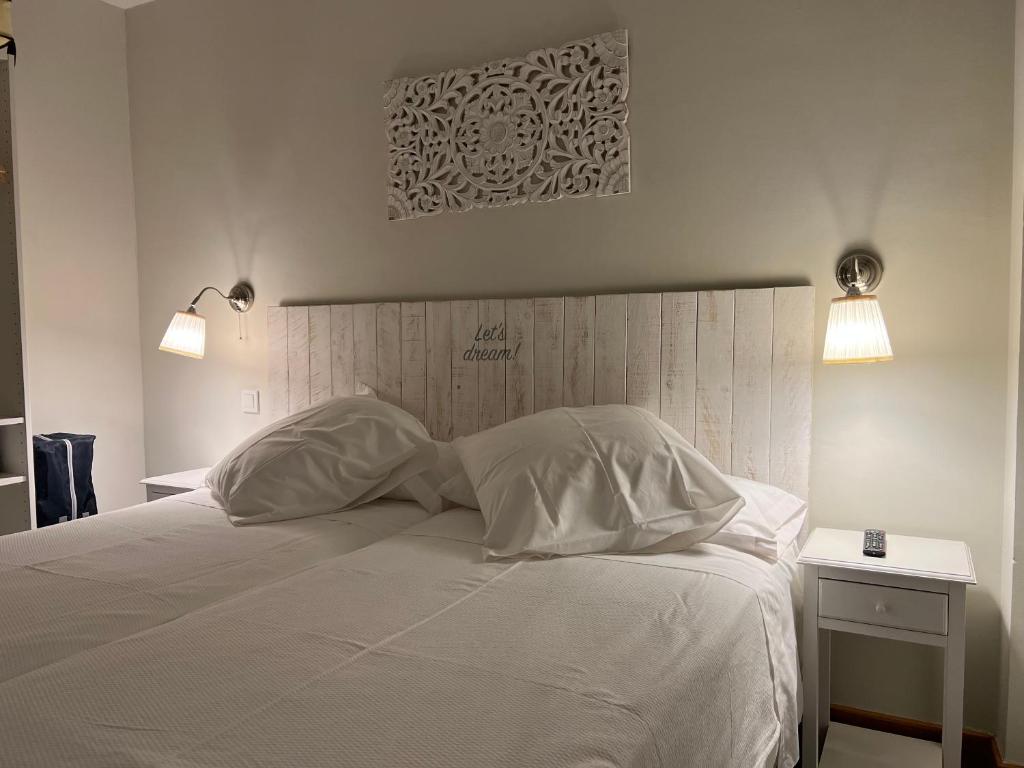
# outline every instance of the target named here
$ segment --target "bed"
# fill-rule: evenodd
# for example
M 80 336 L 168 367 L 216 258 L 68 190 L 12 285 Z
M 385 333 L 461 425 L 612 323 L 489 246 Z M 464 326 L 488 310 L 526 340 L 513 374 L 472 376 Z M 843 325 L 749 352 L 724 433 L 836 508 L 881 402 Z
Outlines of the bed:
M 798 758 L 799 680 L 794 626 L 795 546 L 774 562 L 712 543 L 661 555 L 586 555 L 539 561 L 485 561 L 481 554 L 482 517 L 475 510 L 455 509 L 430 517 L 416 504 L 378 501 L 345 513 L 233 529 L 207 493 L 202 491 L 0 541 L 0 613 L 16 620 L 0 631 L 4 651 L 0 681 L 1 763 L 22 766 L 213 768 L 243 766 L 690 766 L 793 766 Z M 278 416 L 363 385 L 422 419 L 435 439 L 446 440 L 557 405 L 628 401 L 659 414 L 726 472 L 771 483 L 807 498 L 813 290 L 786 288 L 690 293 L 272 308 L 269 315 L 271 403 Z M 520 354 L 488 356 L 485 335 Z M 479 366 L 465 357 L 477 345 Z
M 578 557 L 539 562 L 482 563 L 479 556 L 481 517 L 474 511 L 445 512 L 398 535 L 165 623 L 22 674 L 0 686 L 5 759 L 10 765 L 89 768 L 125 766 L 361 766 L 387 768 L 406 765 L 483 766 L 763 766 L 792 763 L 796 756 L 797 676 L 788 561 L 773 566 L 723 547 L 703 545 L 685 553 L 648 557 Z
M 388 536 L 429 517 L 424 509 L 411 502 L 381 500 L 358 509 L 262 527 L 234 528 L 206 488 L 44 529 L 0 537 L 0 686 L 30 671 L 174 620 L 245 591 L 262 586 Z

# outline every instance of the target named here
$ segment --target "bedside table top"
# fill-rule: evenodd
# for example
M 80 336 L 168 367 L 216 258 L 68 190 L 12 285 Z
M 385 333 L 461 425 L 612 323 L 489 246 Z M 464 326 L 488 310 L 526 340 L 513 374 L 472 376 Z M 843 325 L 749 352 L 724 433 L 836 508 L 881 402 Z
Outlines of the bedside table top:
M 815 528 L 797 558 L 797 563 L 880 573 L 886 573 L 953 582 L 976 584 L 976 578 L 970 551 L 965 542 L 895 535 L 887 535 L 887 555 L 882 559 L 862 555 L 863 531 Z
M 210 471 L 210 467 L 203 467 L 179 472 L 145 478 L 139 482 L 143 485 L 193 490 L 204 487 L 206 474 Z

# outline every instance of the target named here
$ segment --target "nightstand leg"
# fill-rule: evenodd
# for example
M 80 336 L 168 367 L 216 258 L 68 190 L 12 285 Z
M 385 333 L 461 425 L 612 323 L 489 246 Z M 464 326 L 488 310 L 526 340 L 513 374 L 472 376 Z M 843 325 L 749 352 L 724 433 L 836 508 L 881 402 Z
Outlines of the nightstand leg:
M 830 670 L 831 648 L 831 630 L 818 629 L 818 660 L 819 668 L 818 679 L 819 691 L 818 695 L 819 713 L 819 751 L 823 746 L 830 722 Z
M 818 569 L 814 566 L 805 566 L 804 578 L 803 637 L 803 687 L 804 691 L 802 761 L 802 768 L 816 768 L 829 723 L 830 697 L 829 677 L 830 673 L 830 631 L 818 629 Z
M 965 597 L 966 585 L 959 583 L 950 583 L 949 588 L 948 625 L 944 664 L 943 721 L 942 726 L 942 763 L 944 768 L 960 768 L 961 764 L 965 651 L 965 626 L 966 620 Z

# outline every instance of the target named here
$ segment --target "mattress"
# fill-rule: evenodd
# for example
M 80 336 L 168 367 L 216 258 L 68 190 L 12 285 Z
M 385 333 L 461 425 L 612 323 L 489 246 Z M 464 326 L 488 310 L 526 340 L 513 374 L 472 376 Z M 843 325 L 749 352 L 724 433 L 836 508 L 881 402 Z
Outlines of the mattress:
M 249 589 L 274 582 L 330 558 L 367 545 L 429 517 L 417 504 L 384 500 L 350 511 L 263 526 L 233 527 L 208 489 L 203 489 L 35 531 L 0 537 L 0 683 L 86 650 L 171 621 Z
M 583 556 L 542 561 L 484 562 L 481 556 L 482 517 L 476 512 L 455 509 L 346 555 L 340 555 L 126 636 L 110 640 L 0 682 L 0 716 L 5 764 L 21 766 L 208 768 L 283 766 L 385 768 L 438 765 L 448 768 L 594 766 L 706 766 L 746 768 L 795 764 L 797 753 L 797 666 L 789 563 L 771 564 L 720 546 L 702 544 L 685 552 L 653 556 Z

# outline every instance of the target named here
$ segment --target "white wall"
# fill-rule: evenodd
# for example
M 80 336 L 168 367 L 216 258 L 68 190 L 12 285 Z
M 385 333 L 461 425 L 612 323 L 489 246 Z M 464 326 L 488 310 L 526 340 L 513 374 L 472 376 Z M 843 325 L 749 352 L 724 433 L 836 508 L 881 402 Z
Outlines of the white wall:
M 880 292 L 897 357 L 891 365 L 820 368 L 816 371 L 811 506 L 814 524 L 860 528 L 877 525 L 893 532 L 965 539 L 974 551 L 980 584 L 970 590 L 966 722 L 993 732 L 998 718 L 1007 378 L 1013 0 L 780 0 L 771 3 L 710 0 L 529 0 L 500 4 L 468 0 L 282 4 L 273 0 L 160 0 L 128 11 L 128 58 L 139 236 L 148 469 L 157 473 L 211 462 L 262 421 L 239 414 L 239 389 L 265 385 L 267 304 L 384 298 L 514 295 L 810 282 L 818 287 L 819 350 L 836 257 L 850 242 L 871 241 L 888 265 Z M 480 62 L 618 27 L 630 28 L 633 191 L 628 197 L 554 202 L 396 223 L 385 221 L 382 80 Z M 926 649 L 855 638 L 836 642 L 836 701 L 935 721 L 940 718 L 941 670 L 938 656 Z M 239 277 L 251 278 L 258 296 L 239 342 L 233 315 L 216 301 L 208 304 L 208 357 L 202 363 L 155 352 L 170 314 L 209 282 L 226 289 Z
M 14 71 L 14 104 L 22 257 L 24 269 L 29 401 L 34 432 L 66 431 L 97 434 L 94 477 L 100 509 L 113 509 L 145 500 L 137 482 L 144 474 L 142 387 L 139 336 L 138 280 L 128 102 L 124 11 L 96 0 L 33 0 L 14 4 L 14 19 L 19 53 Z
M 1022 274 L 1022 257 L 1024 250 L 1024 0 L 1017 0 L 1015 20 L 1015 55 L 1012 200 L 1010 222 L 1011 247 L 1010 314 L 1010 373 L 1008 405 L 1008 434 L 1010 441 L 1007 470 L 1006 499 L 1003 526 L 1002 580 L 1003 646 L 1000 681 L 999 740 L 1005 759 L 1015 762 L 1024 762 L 1024 421 L 1020 420 L 1024 412 L 1020 400 L 1024 393 L 1019 381 L 1020 357 Z

